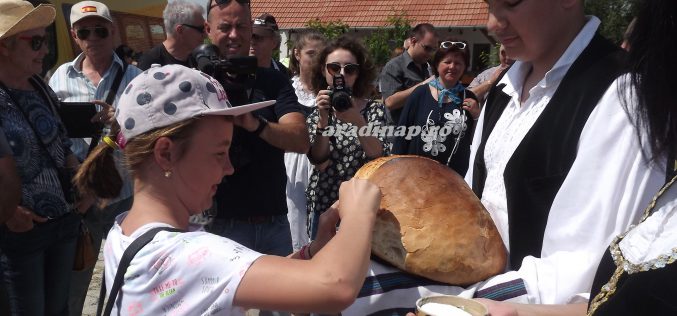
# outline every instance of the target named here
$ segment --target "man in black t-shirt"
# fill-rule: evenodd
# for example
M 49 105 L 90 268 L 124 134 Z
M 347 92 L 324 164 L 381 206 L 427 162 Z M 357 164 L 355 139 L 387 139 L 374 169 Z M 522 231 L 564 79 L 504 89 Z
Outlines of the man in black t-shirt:
M 219 187 L 215 197 L 218 213 L 210 228 L 210 232 L 226 237 L 254 250 L 264 253 L 285 256 L 292 252 L 290 227 L 288 222 L 285 190 L 286 182 L 286 175 L 283 157 L 285 151 L 305 153 L 309 150 L 309 141 L 302 107 L 298 101 L 289 79 L 279 72 L 270 68 L 258 68 L 252 90 L 248 89 L 249 101 L 277 100 L 276 104 L 235 118 L 235 129 L 230 154 L 235 171 L 233 175 L 225 177 Z M 225 58 L 248 55 L 252 33 L 251 11 L 248 3 L 232 1 L 219 5 L 212 1 L 208 8 L 206 30 L 211 42 L 217 45 Z
M 186 66 L 190 66 L 188 61 L 191 53 L 195 48 L 204 42 L 205 35 L 204 28 L 203 7 L 191 2 L 183 0 L 177 0 L 168 3 L 163 13 L 167 39 L 163 42 L 142 55 L 138 63 L 138 67 L 143 70 L 147 70 L 153 64 L 167 65 L 168 64 L 178 64 Z

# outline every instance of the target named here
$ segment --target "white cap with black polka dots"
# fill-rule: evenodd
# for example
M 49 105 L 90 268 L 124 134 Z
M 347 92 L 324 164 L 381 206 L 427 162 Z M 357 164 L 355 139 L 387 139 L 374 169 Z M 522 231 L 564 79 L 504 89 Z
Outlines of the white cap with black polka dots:
M 194 117 L 206 115 L 223 115 L 236 116 L 256 110 L 274 104 L 274 100 L 233 107 L 228 100 L 226 93 L 220 83 L 208 75 L 197 70 L 178 65 L 167 65 L 160 67 L 153 67 L 140 74 L 129 83 L 120 97 L 116 111 L 116 119 L 120 126 L 122 135 L 126 141 L 138 135 L 154 129 L 171 125 Z

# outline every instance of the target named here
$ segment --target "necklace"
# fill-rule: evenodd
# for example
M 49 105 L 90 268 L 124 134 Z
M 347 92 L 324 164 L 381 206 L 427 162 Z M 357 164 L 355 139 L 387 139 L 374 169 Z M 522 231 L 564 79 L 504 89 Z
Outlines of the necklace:
M 610 246 L 610 251 L 616 267 L 615 271 L 609 281 L 601 288 L 599 293 L 594 298 L 591 302 L 587 315 L 590 316 L 594 315 L 595 311 L 615 293 L 620 278 L 626 271 L 628 275 L 662 268 L 677 261 L 677 247 L 673 248 L 669 254 L 662 254 L 656 258 L 640 264 L 634 264 L 625 259 L 620 248 L 619 243 L 635 226 L 634 224 L 624 233 L 614 238 Z M 658 200 L 672 185 L 677 179 L 676 175 L 654 196 L 651 202 L 645 210 L 640 222 L 643 222 L 652 214 Z

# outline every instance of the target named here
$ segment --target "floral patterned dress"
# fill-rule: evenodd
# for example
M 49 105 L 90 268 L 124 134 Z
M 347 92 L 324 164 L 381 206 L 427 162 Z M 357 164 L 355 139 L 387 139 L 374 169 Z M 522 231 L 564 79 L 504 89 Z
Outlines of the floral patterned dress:
M 312 172 L 306 193 L 309 218 L 309 230 L 311 239 L 314 239 L 317 232 L 317 220 L 320 214 L 327 210 L 338 198 L 338 192 L 341 183 L 352 178 L 359 168 L 369 161 L 360 144 L 357 134 L 351 132 L 357 129 L 352 123 L 343 122 L 332 115 L 331 121 L 334 129 L 344 131 L 330 136 L 330 154 L 327 167 L 321 171 L 316 168 Z M 365 121 L 373 126 L 386 126 L 387 122 L 385 106 L 381 102 L 369 101 L 362 111 Z M 316 107 L 307 119 L 311 145 L 315 143 L 317 126 L 319 115 Z M 390 147 L 387 143 L 383 134 L 377 135 L 383 147 L 383 154 L 388 156 Z

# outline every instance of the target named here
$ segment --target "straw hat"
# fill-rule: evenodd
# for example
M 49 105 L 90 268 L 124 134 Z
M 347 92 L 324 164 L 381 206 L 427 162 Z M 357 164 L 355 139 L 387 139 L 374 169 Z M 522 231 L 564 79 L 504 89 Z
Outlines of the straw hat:
M 56 11 L 53 5 L 41 4 L 35 7 L 28 1 L 12 0 L 0 0 L 0 39 L 6 38 L 18 33 L 40 27 L 45 27 L 54 22 Z

